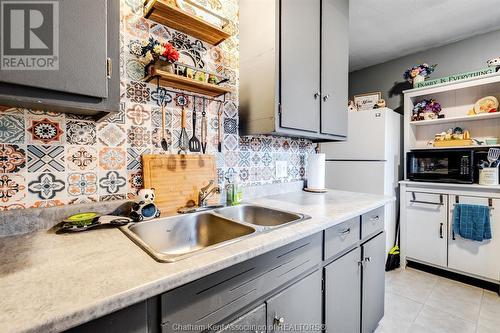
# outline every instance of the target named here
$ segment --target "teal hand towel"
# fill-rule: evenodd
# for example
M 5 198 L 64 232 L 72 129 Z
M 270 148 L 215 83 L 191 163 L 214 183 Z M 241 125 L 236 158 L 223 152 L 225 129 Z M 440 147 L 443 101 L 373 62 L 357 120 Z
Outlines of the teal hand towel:
M 464 204 L 456 204 L 454 209 L 453 218 L 453 232 L 459 235 L 463 238 L 477 241 L 481 241 L 491 239 L 490 210 L 489 206 Z

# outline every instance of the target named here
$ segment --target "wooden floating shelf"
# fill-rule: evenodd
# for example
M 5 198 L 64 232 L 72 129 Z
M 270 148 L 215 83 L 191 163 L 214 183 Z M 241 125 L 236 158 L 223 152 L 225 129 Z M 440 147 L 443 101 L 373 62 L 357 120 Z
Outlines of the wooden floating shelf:
M 232 36 L 220 28 L 180 9 L 169 5 L 167 0 L 150 0 L 145 4 L 144 11 L 144 17 L 182 32 L 213 45 L 217 45 Z
M 412 121 L 409 123 L 413 126 L 435 125 L 440 124 L 459 122 L 477 121 L 482 120 L 488 120 L 498 118 L 500 118 L 500 112 L 496 112 L 494 113 L 488 113 L 470 116 L 454 117 L 430 120 Z
M 151 68 L 148 76 L 143 81 L 149 82 L 153 81 L 158 78 L 160 85 L 177 89 L 188 91 L 213 97 L 216 97 L 231 92 L 230 88 L 222 87 L 217 85 L 199 81 L 194 80 L 189 78 L 153 68 Z

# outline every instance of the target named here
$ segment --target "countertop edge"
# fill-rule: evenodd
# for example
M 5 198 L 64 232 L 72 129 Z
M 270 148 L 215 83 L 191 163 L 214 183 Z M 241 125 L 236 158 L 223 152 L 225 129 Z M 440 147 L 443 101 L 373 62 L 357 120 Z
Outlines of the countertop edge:
M 352 218 L 371 211 L 395 200 L 389 197 L 382 197 L 378 200 L 374 200 L 372 204 L 366 205 L 361 209 L 356 209 L 337 218 L 331 219 L 324 217 L 313 218 L 321 223 L 321 225 L 294 224 L 282 228 L 293 228 L 302 227 L 301 233 L 296 233 L 291 236 L 281 236 L 270 242 L 263 244 L 257 244 L 253 247 L 249 247 L 245 250 L 198 267 L 194 270 L 180 272 L 176 274 L 170 274 L 160 279 L 151 281 L 117 294 L 99 300 L 94 303 L 56 315 L 49 320 L 45 319 L 40 322 L 31 322 L 29 326 L 14 328 L 19 332 L 59 332 L 72 328 L 148 299 L 216 272 L 296 241 L 322 231 Z

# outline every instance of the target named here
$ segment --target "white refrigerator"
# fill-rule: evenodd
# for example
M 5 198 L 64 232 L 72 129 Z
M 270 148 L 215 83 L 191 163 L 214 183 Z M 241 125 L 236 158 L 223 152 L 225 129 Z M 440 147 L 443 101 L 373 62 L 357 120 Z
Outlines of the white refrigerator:
M 348 136 L 346 141 L 320 144 L 320 152 L 326 154 L 326 187 L 332 189 L 385 195 L 399 197 L 398 182 L 403 178 L 402 139 L 402 116 L 387 107 L 376 110 L 349 112 Z M 397 214 L 399 202 L 386 205 L 385 213 L 386 247 L 388 252 L 393 247 Z

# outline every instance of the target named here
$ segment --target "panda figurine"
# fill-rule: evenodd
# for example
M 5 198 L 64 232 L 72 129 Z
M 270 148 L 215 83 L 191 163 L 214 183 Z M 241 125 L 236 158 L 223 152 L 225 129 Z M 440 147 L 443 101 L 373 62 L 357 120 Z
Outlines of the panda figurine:
M 155 188 L 149 189 L 142 189 L 138 191 L 136 201 L 132 206 L 130 217 L 134 222 L 146 221 L 160 216 L 160 211 L 154 203 L 155 195 Z
M 487 61 L 488 68 L 489 67 L 494 67 L 496 68 L 496 72 L 498 72 L 500 68 L 500 57 L 496 57 L 496 58 L 491 59 Z

